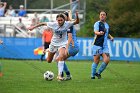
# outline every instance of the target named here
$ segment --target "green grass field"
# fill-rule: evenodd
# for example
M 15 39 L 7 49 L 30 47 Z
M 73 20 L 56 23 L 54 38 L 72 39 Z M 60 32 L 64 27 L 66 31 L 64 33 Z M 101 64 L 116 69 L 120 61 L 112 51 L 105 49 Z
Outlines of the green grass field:
M 0 63 L 2 64 L 2 71 L 3 75 L 0 79 L 0 93 L 140 93 L 140 63 L 138 62 L 130 62 L 130 63 L 115 61 L 110 62 L 110 63 L 107 68 L 103 73 L 102 75 L 102 79 L 98 79 L 92 80 L 90 78 L 91 66 L 92 62 L 90 61 L 68 61 L 67 64 L 71 72 L 72 76 L 72 80 L 68 81 L 57 81 L 56 76 L 57 78 L 57 66 L 55 62 L 51 63 L 37 61 L 29 60 L 8 60 L 0 59 Z M 54 71 L 55 77 L 53 81 L 47 81 L 43 79 L 43 74 L 41 73 L 46 71 L 49 70 Z

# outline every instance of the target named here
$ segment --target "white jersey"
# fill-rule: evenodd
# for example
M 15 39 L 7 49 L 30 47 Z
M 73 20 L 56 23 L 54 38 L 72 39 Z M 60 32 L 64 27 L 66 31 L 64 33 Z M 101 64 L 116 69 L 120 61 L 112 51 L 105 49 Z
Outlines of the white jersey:
M 61 46 L 67 44 L 67 32 L 70 26 L 71 26 L 75 23 L 70 21 L 65 21 L 63 25 L 64 26 L 59 26 L 57 22 L 47 22 L 47 25 L 50 29 L 51 27 L 53 31 L 53 35 L 51 41 L 51 45 L 57 46 Z

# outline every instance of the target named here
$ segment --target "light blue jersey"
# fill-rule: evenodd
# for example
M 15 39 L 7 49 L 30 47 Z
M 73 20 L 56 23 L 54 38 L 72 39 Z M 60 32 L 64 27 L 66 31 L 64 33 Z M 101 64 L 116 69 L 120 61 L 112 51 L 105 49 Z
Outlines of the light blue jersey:
M 94 24 L 94 33 L 96 31 L 100 31 L 98 32 L 102 31 L 106 34 L 102 35 L 96 35 L 94 36 L 94 40 L 93 45 L 94 43 L 93 48 L 93 55 L 98 55 L 104 53 L 109 53 L 108 45 L 107 42 L 109 31 L 109 26 L 105 21 L 105 23 L 98 21 Z
M 72 38 L 74 42 L 74 46 L 73 48 L 72 44 L 70 44 L 69 49 L 68 51 L 70 56 L 74 56 L 79 52 L 79 48 L 76 35 L 76 31 L 74 27 L 72 26 L 70 29 L 70 33 L 72 33 Z

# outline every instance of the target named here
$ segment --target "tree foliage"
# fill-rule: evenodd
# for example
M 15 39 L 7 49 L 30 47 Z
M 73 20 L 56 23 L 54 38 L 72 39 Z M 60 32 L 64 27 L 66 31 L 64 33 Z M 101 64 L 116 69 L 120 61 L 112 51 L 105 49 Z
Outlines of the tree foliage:
M 107 7 L 109 0 L 87 0 L 86 4 L 87 2 L 86 16 L 86 22 L 82 27 L 80 31 L 79 33 L 78 31 L 78 36 L 87 37 L 88 36 L 89 37 L 93 37 L 94 33 L 93 30 L 93 26 L 95 22 L 99 20 L 99 11 L 103 10 L 107 11 L 105 10 L 108 10 L 108 7 Z
M 78 32 L 78 36 L 87 37 L 93 37 L 93 24 L 97 21 L 99 20 L 99 11 L 102 10 L 103 10 L 107 11 L 108 15 L 107 21 L 109 24 L 111 29 L 110 30 L 111 34 L 116 37 L 140 37 L 140 25 L 139 27 L 140 21 L 140 0 L 86 0 L 86 23 L 82 26 L 81 27 L 81 31 Z M 31 9 L 50 9 L 50 1 L 52 0 L 27 0 L 27 8 Z M 24 4 L 24 0 L 0 0 L 3 1 L 8 2 L 8 5 L 12 4 L 15 9 L 18 9 L 20 4 Z M 65 4 L 69 3 L 69 0 L 53 0 L 54 4 L 54 8 L 59 6 Z M 85 0 L 80 0 L 80 2 L 83 2 Z M 82 7 L 81 5 L 80 7 Z
M 100 10 L 104 10 L 107 11 L 108 15 L 107 22 L 109 23 L 110 27 L 110 32 L 113 36 L 118 37 L 135 37 L 139 38 L 140 36 L 140 25 L 139 27 L 140 21 L 140 1 L 138 0 L 121 0 L 123 1 L 117 0 L 88 0 L 87 3 L 87 13 L 86 20 L 87 18 L 85 25 L 82 27 L 81 32 L 78 33 L 79 36 L 93 36 L 93 25 L 95 22 L 95 21 L 99 20 L 99 14 L 98 16 Z
M 111 0 L 110 4 L 109 2 L 109 22 L 111 26 L 111 30 L 112 34 L 118 37 L 140 37 L 140 25 L 139 27 L 140 21 L 140 1 L 138 0 L 121 0 L 123 1 L 116 0 L 112 0 L 114 1 Z

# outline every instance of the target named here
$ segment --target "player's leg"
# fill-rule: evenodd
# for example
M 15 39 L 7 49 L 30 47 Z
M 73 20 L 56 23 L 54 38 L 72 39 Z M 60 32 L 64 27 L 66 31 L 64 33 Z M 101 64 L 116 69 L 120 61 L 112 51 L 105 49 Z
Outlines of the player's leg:
M 43 61 L 43 57 L 45 56 L 45 53 L 43 53 L 40 58 L 41 61 Z
M 43 47 L 43 53 L 40 58 L 41 61 L 43 61 L 43 57 L 45 56 L 45 51 L 44 53 L 45 48 L 45 44 Z
M 106 68 L 109 62 L 110 56 L 109 58 L 109 53 L 104 53 L 102 54 L 103 58 L 103 61 L 100 66 L 98 72 L 97 71 L 96 75 L 98 78 L 99 80 L 101 78 L 101 74 Z
M 64 73 L 65 72 L 67 74 L 65 75 L 70 75 L 70 72 L 65 62 L 64 63 L 64 67 L 63 71 L 61 75 L 61 77 L 64 77 Z M 59 58 L 59 52 L 57 51 L 55 55 L 55 61 L 57 62 L 57 66 L 58 66 Z M 64 60 L 66 60 L 68 56 L 68 53 L 65 52 Z
M 106 68 L 110 60 L 110 57 L 108 48 L 104 48 L 103 51 L 105 53 L 102 54 L 103 60 L 103 61 L 100 66 L 98 72 L 97 71 L 96 75 L 98 78 L 99 80 L 101 78 L 101 74 Z
M 44 42 L 44 50 L 42 55 L 41 56 L 40 60 L 43 61 L 44 55 L 45 57 L 46 49 L 50 48 L 49 47 L 49 44 L 51 43 Z
M 76 44 L 73 46 L 70 45 L 68 51 L 68 57 L 73 56 L 75 56 L 79 51 L 79 46 Z
M 58 50 L 59 54 L 57 59 L 58 61 L 58 75 L 57 79 L 60 80 L 64 80 L 64 77 L 63 79 L 62 74 L 64 69 L 64 65 L 65 61 L 64 62 L 65 51 L 65 47 L 60 47 Z
M 48 55 L 47 59 L 46 59 L 48 63 L 51 63 L 53 59 L 55 53 L 53 53 L 49 51 L 48 50 Z
M 100 60 L 100 55 L 95 55 L 93 59 L 94 59 L 94 62 L 92 63 L 91 70 L 92 70 L 91 73 L 91 79 L 95 79 L 96 70 L 99 62 Z
M 79 48 L 77 44 L 76 43 L 74 47 L 70 45 L 68 51 L 69 52 L 65 54 L 68 55 L 64 58 L 69 58 L 70 56 L 74 56 L 79 52 Z M 68 68 L 65 62 L 64 66 L 64 70 L 66 74 L 66 80 L 71 80 L 72 77 Z
M 53 46 L 54 45 L 49 45 L 48 54 L 48 55 L 47 59 L 46 59 L 48 63 L 51 63 L 55 54 L 56 50 L 57 52 L 57 47 Z
M 66 63 L 64 63 L 64 70 L 66 74 L 66 76 L 65 80 L 71 80 L 72 78 L 70 71 L 68 68 Z
M 65 60 L 71 56 L 75 56 L 79 51 L 79 47 L 74 46 L 76 47 L 69 46 L 68 53 L 65 53 Z M 64 68 L 65 73 L 66 72 L 66 75 L 70 76 L 70 74 L 68 74 L 71 72 L 68 72 L 69 71 L 67 65 L 65 63 Z M 67 72 L 69 73 L 67 74 Z
M 92 49 L 93 51 L 93 60 L 94 58 L 91 68 L 91 79 L 95 79 L 96 70 L 99 62 L 100 61 L 100 57 L 101 47 L 97 46 L 94 45 Z

